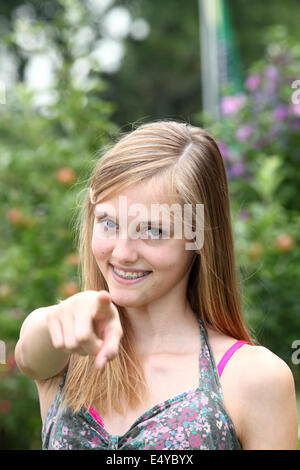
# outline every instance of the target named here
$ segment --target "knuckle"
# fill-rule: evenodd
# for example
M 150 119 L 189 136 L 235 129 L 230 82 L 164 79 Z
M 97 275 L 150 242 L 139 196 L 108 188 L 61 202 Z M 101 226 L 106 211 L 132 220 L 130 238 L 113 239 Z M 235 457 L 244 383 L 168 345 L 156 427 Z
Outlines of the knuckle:
M 61 350 L 65 349 L 65 344 L 61 342 L 55 341 L 53 341 L 53 347 L 56 349 Z
M 81 345 L 86 344 L 89 340 L 89 334 L 87 333 L 80 333 L 76 335 L 76 339 L 78 344 Z
M 65 347 L 69 350 L 73 350 L 77 349 L 78 345 L 76 341 L 65 341 Z
M 48 312 L 47 313 L 45 318 L 47 323 L 48 324 L 49 324 L 53 322 L 53 320 L 56 320 L 57 316 L 56 317 L 56 312 L 50 311 Z

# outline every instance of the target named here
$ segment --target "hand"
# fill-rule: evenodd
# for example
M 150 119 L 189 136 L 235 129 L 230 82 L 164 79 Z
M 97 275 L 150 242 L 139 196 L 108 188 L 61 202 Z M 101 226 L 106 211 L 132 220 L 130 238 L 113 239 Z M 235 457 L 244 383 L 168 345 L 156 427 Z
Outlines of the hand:
M 89 291 L 80 292 L 70 297 L 58 304 L 57 308 L 50 310 L 46 315 L 46 321 L 54 349 L 60 349 L 71 354 L 75 353 L 83 356 L 90 355 L 95 355 L 95 366 L 100 369 L 104 367 L 107 360 L 112 360 L 118 353 L 120 340 L 123 334 L 123 330 L 120 322 L 118 310 L 111 300 L 110 293 L 104 290 L 98 291 L 89 290 Z

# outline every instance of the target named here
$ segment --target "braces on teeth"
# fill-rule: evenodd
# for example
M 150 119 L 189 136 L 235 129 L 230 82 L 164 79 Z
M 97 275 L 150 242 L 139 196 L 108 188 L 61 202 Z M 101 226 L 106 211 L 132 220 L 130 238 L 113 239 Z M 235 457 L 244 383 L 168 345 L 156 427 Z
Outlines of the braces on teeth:
M 148 274 L 148 272 L 143 273 L 139 274 L 133 274 L 125 273 L 124 271 L 120 271 L 113 267 L 113 269 L 116 273 L 117 274 L 121 277 L 127 278 L 130 279 L 135 279 L 141 277 L 142 277 Z

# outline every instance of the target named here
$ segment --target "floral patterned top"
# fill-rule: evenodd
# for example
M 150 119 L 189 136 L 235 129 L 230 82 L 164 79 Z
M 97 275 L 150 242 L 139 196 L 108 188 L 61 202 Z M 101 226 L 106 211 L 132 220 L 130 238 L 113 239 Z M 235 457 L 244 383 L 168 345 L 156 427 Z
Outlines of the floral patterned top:
M 201 350 L 199 358 L 199 386 L 195 389 L 180 394 L 156 405 L 141 415 L 123 435 L 112 435 L 105 428 L 101 420 L 97 420 L 92 409 L 82 408 L 79 413 L 73 414 L 69 408 L 61 409 L 60 400 L 67 372 L 65 371 L 56 396 L 49 410 L 42 427 L 42 450 L 49 450 L 93 450 L 196 450 L 242 450 L 241 444 L 238 439 L 231 419 L 224 406 L 222 390 L 216 365 L 208 340 L 206 329 L 201 319 L 197 316 L 201 337 Z

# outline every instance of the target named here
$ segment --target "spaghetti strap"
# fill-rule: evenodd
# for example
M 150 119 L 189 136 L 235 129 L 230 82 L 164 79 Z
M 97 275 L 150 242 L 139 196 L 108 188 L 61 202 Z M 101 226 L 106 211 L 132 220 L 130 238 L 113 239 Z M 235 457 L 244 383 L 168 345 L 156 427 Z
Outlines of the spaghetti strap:
M 65 383 L 68 370 L 69 365 L 68 365 L 63 375 L 59 385 L 59 391 L 61 392 L 63 388 Z
M 229 360 L 236 350 L 238 349 L 245 344 L 250 344 L 250 342 L 242 340 L 239 340 L 231 346 L 225 353 L 219 363 L 217 367 L 219 375 L 220 378 L 223 371 L 223 370 Z

